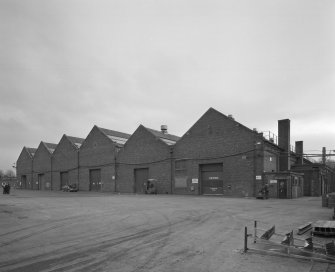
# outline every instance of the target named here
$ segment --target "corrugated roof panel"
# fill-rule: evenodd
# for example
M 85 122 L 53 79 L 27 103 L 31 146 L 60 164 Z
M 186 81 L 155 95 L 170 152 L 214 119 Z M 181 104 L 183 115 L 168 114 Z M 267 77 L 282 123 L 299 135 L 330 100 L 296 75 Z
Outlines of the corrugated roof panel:
M 53 153 L 57 146 L 57 144 L 49 143 L 44 142 L 45 146 L 46 146 L 50 153 Z
M 109 135 L 108 134 L 108 138 L 110 138 L 113 142 L 123 145 L 127 142 L 128 139 L 120 137 Z
M 177 142 L 176 141 L 168 140 L 169 139 L 159 138 L 167 144 L 169 145 L 173 145 Z
M 169 145 L 173 145 L 181 138 L 175 135 L 170 134 L 148 128 L 145 128 L 149 131 L 154 135 L 159 138 L 167 144 Z
M 128 139 L 131 135 L 126 133 L 116 131 L 103 128 L 99 127 L 100 130 L 108 136 L 112 136 L 122 138 Z

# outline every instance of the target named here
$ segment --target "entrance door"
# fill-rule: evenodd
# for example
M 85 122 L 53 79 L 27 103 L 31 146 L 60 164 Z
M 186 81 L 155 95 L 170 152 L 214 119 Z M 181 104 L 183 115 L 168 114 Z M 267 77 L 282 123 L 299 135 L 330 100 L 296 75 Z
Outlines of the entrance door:
M 68 182 L 68 172 L 61 172 L 60 175 L 60 189 L 64 188 L 63 187 L 63 186 L 68 185 L 69 185 Z
M 20 188 L 22 189 L 26 189 L 27 187 L 27 183 L 26 185 L 27 181 L 27 176 L 26 175 L 22 175 L 21 177 L 21 181 Z
M 207 195 L 223 195 L 223 165 L 221 164 L 207 164 L 205 165 L 201 165 L 201 178 L 202 190 L 202 194 Z
M 37 190 L 41 190 L 42 188 L 43 183 L 44 185 L 44 174 L 38 174 L 37 189 Z
M 135 180 L 135 193 L 144 193 L 145 184 L 147 183 L 149 176 L 149 169 L 147 168 L 142 168 L 140 169 L 136 169 L 134 170 Z
M 283 199 L 287 198 L 287 180 L 281 179 L 283 180 L 278 180 L 278 198 L 282 198 Z
M 89 190 L 92 191 L 101 191 L 101 170 L 99 169 L 92 169 L 94 170 L 90 170 L 90 186 Z

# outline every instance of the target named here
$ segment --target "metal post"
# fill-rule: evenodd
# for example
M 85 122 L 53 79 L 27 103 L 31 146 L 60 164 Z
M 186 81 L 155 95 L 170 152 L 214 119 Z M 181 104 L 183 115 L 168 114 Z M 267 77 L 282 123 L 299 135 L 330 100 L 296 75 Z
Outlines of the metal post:
M 246 253 L 248 249 L 247 244 L 248 235 L 247 232 L 247 227 L 245 227 L 244 243 L 244 253 Z
M 257 233 L 257 221 L 254 221 L 254 243 L 256 243 Z

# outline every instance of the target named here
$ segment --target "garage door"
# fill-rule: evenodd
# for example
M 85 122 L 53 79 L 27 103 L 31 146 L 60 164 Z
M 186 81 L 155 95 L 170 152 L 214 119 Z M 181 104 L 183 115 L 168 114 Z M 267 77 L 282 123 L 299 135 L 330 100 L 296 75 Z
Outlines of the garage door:
M 147 168 L 142 168 L 140 169 L 135 169 L 135 174 L 134 172 L 135 178 L 135 192 L 138 193 L 144 193 L 145 184 L 147 183 L 149 176 L 149 169 Z
M 42 187 L 44 183 L 44 174 L 38 174 L 38 178 L 36 186 L 37 188 L 35 189 L 40 190 L 44 187 Z
M 23 189 L 27 189 L 27 176 L 26 175 L 22 175 L 21 177 L 21 181 L 20 188 Z
M 60 185 L 60 189 L 61 189 L 64 187 L 62 186 L 69 185 L 68 182 L 68 172 L 61 172 L 60 175 L 60 182 L 61 180 Z
M 92 169 L 94 170 L 90 170 L 90 191 L 101 191 L 101 170 L 99 169 Z
M 223 165 L 221 164 L 204 164 L 206 165 L 201 165 L 201 178 L 202 190 L 202 194 L 207 195 L 223 195 Z

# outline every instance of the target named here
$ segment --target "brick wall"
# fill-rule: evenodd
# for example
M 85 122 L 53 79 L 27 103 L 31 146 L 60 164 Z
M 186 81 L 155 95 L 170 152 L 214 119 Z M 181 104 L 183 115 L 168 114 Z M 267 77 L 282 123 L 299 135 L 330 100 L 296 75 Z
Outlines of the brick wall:
M 95 126 L 88 135 L 80 149 L 79 154 L 79 163 L 80 167 L 79 174 L 79 190 L 88 191 L 89 189 L 89 169 L 101 169 L 101 181 L 103 184 L 102 191 L 114 191 L 115 185 L 115 181 L 112 176 L 115 176 L 115 155 L 116 149 L 114 143 L 103 133 Z
M 51 166 L 51 155 L 43 144 L 41 143 L 36 151 L 33 161 L 33 189 L 36 190 L 51 190 L 52 183 Z M 39 174 L 43 174 L 43 181 L 42 183 L 38 185 L 38 176 Z
M 31 189 L 33 184 L 32 183 L 32 166 L 33 160 L 28 153 L 25 148 L 23 148 L 18 159 L 17 158 L 16 167 L 17 167 L 16 170 L 18 182 L 19 184 L 21 181 L 21 188 L 25 189 Z M 26 184 L 25 188 L 23 188 L 22 180 L 21 180 L 24 175 L 26 176 Z
M 230 186 L 231 189 L 227 190 L 224 194 L 238 196 L 250 196 L 254 195 L 255 174 L 259 173 L 263 174 L 263 158 L 262 154 L 256 154 L 255 147 L 256 140 L 259 140 L 259 135 L 247 128 L 213 109 L 209 109 L 176 144 L 174 148 L 174 156 L 176 160 L 185 158 L 187 161 L 185 173 L 187 180 L 187 186 L 183 188 L 174 187 L 174 193 L 191 194 L 197 194 L 201 193 L 200 164 L 215 163 L 223 163 L 223 177 L 224 187 Z M 175 178 L 174 179 L 176 185 L 176 179 L 180 173 L 174 169 Z M 192 184 L 192 179 L 198 179 L 199 184 Z M 213 159 L 217 157 L 226 157 L 221 159 Z
M 69 184 L 78 184 L 78 151 L 67 138 L 64 134 L 57 147 L 53 154 L 52 159 L 52 165 L 53 171 L 52 175 L 53 181 L 53 190 L 60 190 L 61 185 L 60 174 L 62 172 L 68 172 Z
M 171 172 L 170 147 L 155 136 L 143 126 L 140 126 L 129 139 L 123 149 L 118 155 L 117 178 L 117 191 L 125 193 L 133 193 L 135 188 L 135 178 L 134 173 L 135 169 L 144 168 L 149 168 L 149 179 L 156 179 L 156 182 L 158 193 L 171 193 Z

